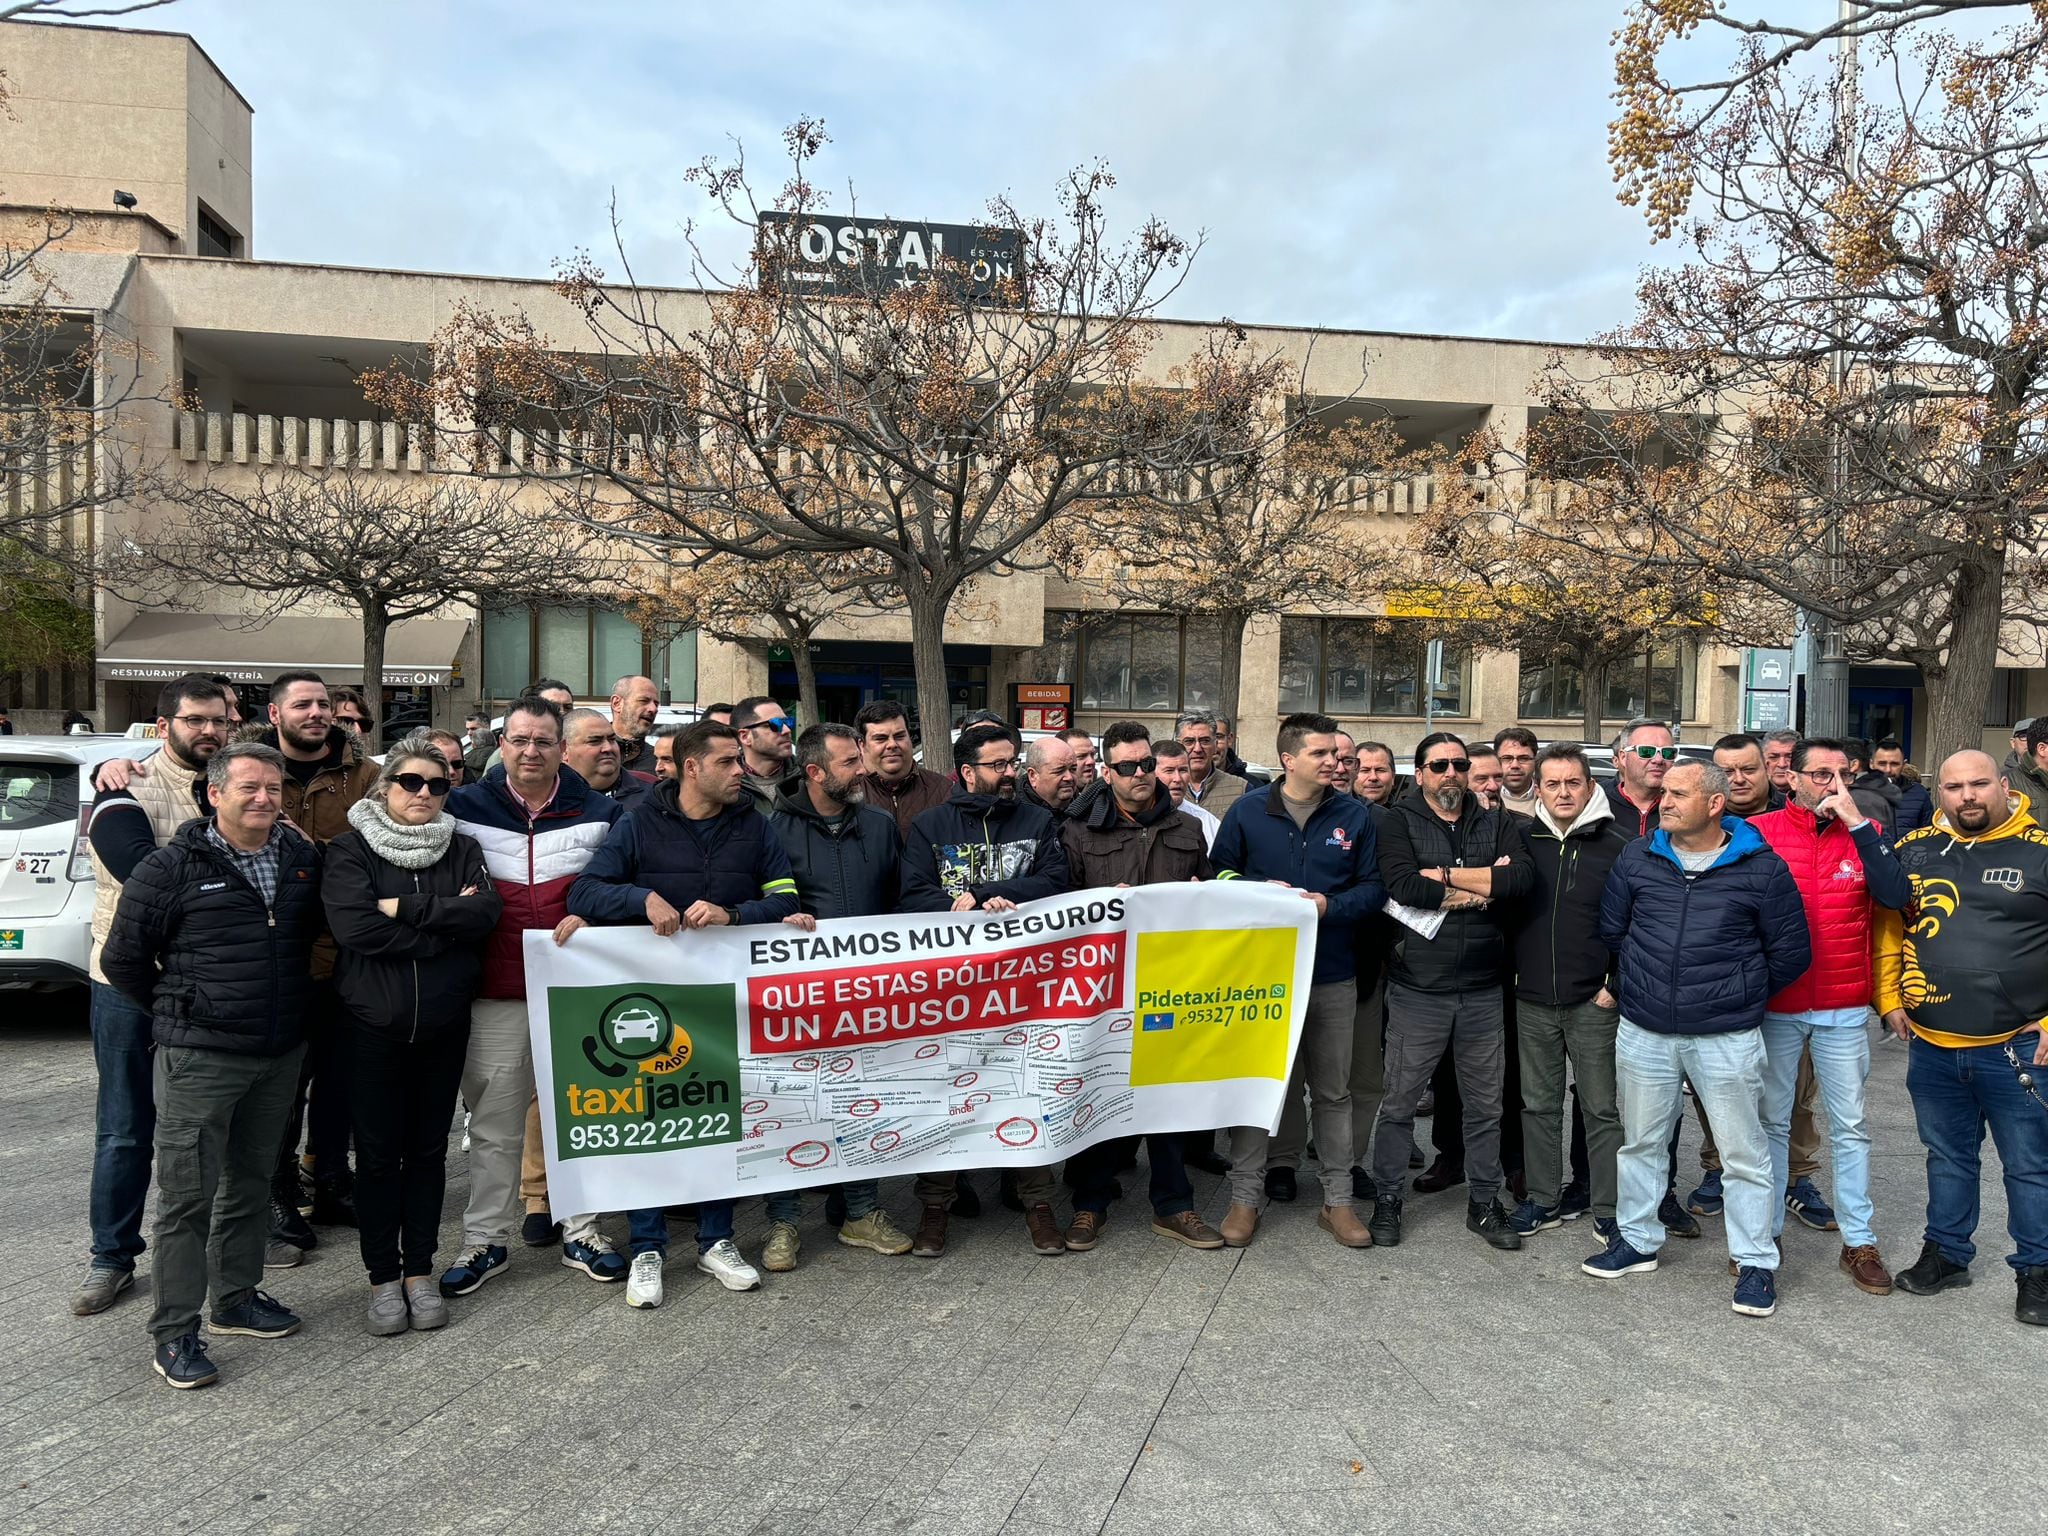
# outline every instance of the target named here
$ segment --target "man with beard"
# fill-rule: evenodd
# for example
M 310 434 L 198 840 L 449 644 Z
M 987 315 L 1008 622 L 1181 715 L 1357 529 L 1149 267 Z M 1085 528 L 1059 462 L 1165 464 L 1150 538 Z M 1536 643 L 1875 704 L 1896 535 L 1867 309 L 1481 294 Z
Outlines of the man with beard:
M 1907 1082 L 1920 1139 L 1927 1148 L 1927 1212 L 1921 1256 L 1896 1278 L 1898 1289 L 1921 1296 L 1969 1284 L 1980 1205 L 1982 1140 L 1988 1124 L 2003 1167 L 2018 1322 L 2048 1326 L 2048 1096 L 2048 1032 L 2042 1031 L 2042 1000 L 2048 997 L 2048 838 L 2024 794 L 2015 792 L 1986 753 L 1965 750 L 1944 760 L 1938 773 L 1939 810 L 1932 824 L 1902 839 L 1897 855 L 1912 884 L 1915 900 L 1905 913 L 1878 912 L 1877 1003 L 1887 1027 L 1910 1044 Z
M 1006 912 L 1023 903 L 1060 894 L 1068 890 L 1070 873 L 1055 818 L 1045 809 L 1021 800 L 1017 792 L 1018 748 L 1007 726 L 979 723 L 963 728 L 952 745 L 960 789 L 947 803 L 916 816 L 905 843 L 900 910 L 911 912 Z M 1049 1167 L 1016 1168 L 1016 1185 L 1034 1252 L 1045 1257 L 1066 1253 L 1065 1241 L 1053 1212 L 1054 1183 Z M 944 1253 L 950 1210 L 959 1177 L 955 1171 L 919 1175 L 914 1186 L 923 1210 L 911 1252 L 920 1257 L 936 1257 Z
M 229 726 L 225 691 L 202 675 L 189 674 L 165 686 L 159 695 L 157 729 L 163 744 L 152 773 L 132 779 L 128 788 L 96 796 L 89 813 L 88 838 L 96 883 L 91 928 L 91 1030 L 98 1081 L 94 1153 L 90 1187 L 91 1256 L 88 1271 L 72 1301 L 73 1313 L 82 1316 L 101 1312 L 132 1286 L 135 1262 L 144 1249 L 142 1217 L 150 1180 L 156 1118 L 152 1082 L 152 1022 L 150 1013 L 107 982 L 100 961 L 124 882 L 145 857 L 167 845 L 184 824 L 207 814 L 205 765 L 228 740 Z
M 742 744 L 743 787 L 763 815 L 771 813 L 776 795 L 783 784 L 803 777 L 794 764 L 794 718 L 772 697 L 756 696 L 741 700 L 734 708 L 733 722 Z
M 567 893 L 568 914 L 589 923 L 649 926 L 662 938 L 684 929 L 780 922 L 798 909 L 796 885 L 780 841 L 747 799 L 738 734 L 732 727 L 700 722 L 684 732 L 675 745 L 681 776 L 658 786 L 630 814 L 621 816 Z M 697 1205 L 696 1267 L 732 1292 L 756 1289 L 761 1279 L 732 1240 L 734 1200 L 726 1197 Z M 625 1300 L 633 1308 L 659 1307 L 664 1299 L 663 1271 L 669 1238 L 665 1208 L 655 1206 L 629 1212 L 632 1259 Z
M 797 738 L 796 755 L 803 777 L 788 782 L 779 793 L 769 823 L 788 858 L 800 908 L 784 922 L 811 932 L 818 920 L 878 915 L 895 911 L 899 892 L 901 840 L 891 816 L 863 805 L 866 789 L 859 739 L 853 729 L 835 723 L 809 727 Z M 889 1256 L 907 1254 L 912 1242 L 879 1206 L 879 1181 L 872 1178 L 846 1181 L 827 1197 L 828 1221 L 839 1228 L 839 1242 Z M 774 1273 L 795 1269 L 800 1246 L 801 1190 L 769 1192 L 763 1203 L 770 1225 L 762 1247 L 762 1267 Z
M 1511 726 L 1498 731 L 1492 745 L 1501 765 L 1502 779 L 1500 797 L 1501 808 L 1522 817 L 1535 817 L 1538 802 L 1535 779 L 1539 743 L 1533 732 L 1522 726 Z
M 867 783 L 866 803 L 893 816 L 900 835 L 907 838 L 911 824 L 920 813 L 946 803 L 952 796 L 952 783 L 946 776 L 917 765 L 905 708 L 898 700 L 882 699 L 864 706 L 856 715 L 852 726 L 860 736 Z
M 1075 889 L 1203 880 L 1213 876 L 1205 841 L 1195 823 L 1175 808 L 1172 797 L 1156 780 L 1157 764 L 1145 726 L 1130 720 L 1111 725 L 1102 737 L 1107 788 L 1064 824 L 1061 834 Z M 1225 1239 L 1197 1215 L 1183 1157 L 1181 1133 L 1161 1133 L 1147 1136 L 1154 1232 L 1198 1249 L 1221 1249 Z M 1070 1160 L 1067 1177 L 1074 1190 L 1074 1217 L 1064 1240 L 1070 1252 L 1095 1248 L 1106 1220 L 1119 1161 L 1135 1143 L 1114 1138 L 1085 1147 Z
M 1451 1051 L 1463 1105 L 1464 1165 L 1470 1185 L 1466 1226 L 1492 1246 L 1509 1251 L 1523 1245 L 1498 1197 L 1502 1182 L 1501 1125 L 1506 1067 L 1502 980 L 1509 963 L 1499 904 L 1527 896 L 1534 880 L 1528 850 L 1503 811 L 1483 809 L 1468 790 L 1470 758 L 1458 736 L 1442 732 L 1426 736 L 1415 752 L 1416 788 L 1398 800 L 1381 825 L 1380 864 L 1389 902 L 1444 915 L 1431 934 L 1412 927 L 1397 943 L 1389 972 L 1385 1086 L 1372 1166 L 1376 1197 L 1370 1228 L 1375 1244 L 1391 1246 L 1402 1241 L 1402 1187 L 1414 1144 L 1413 1123 L 1420 1095 L 1447 1049 Z
M 348 829 L 347 811 L 371 789 L 380 767 L 369 757 L 360 735 L 335 721 L 327 687 L 318 674 L 304 671 L 283 673 L 270 685 L 270 729 L 257 739 L 283 753 L 287 767 L 283 789 L 285 818 L 321 848 Z M 355 1224 L 347 1155 L 349 1125 L 334 1017 L 337 1006 L 329 982 L 335 956 L 333 940 L 323 932 L 313 951 L 314 1007 L 299 1092 L 289 1119 L 278 1172 L 278 1194 L 295 1202 L 298 1194 L 298 1146 L 303 1121 L 314 1182 L 312 1221 L 317 1224 Z M 286 1224 L 273 1234 L 304 1250 L 312 1234 Z
M 1630 837 L 1648 837 L 1660 824 L 1660 803 L 1665 776 L 1678 755 L 1673 734 L 1665 721 L 1638 717 L 1625 723 L 1612 745 L 1617 777 L 1604 787 L 1617 825 Z
M 622 770 L 642 774 L 650 783 L 654 774 L 652 749 L 647 739 L 658 715 L 658 694 L 651 679 L 641 676 L 627 676 L 616 680 L 610 695 L 611 725 L 618 744 Z

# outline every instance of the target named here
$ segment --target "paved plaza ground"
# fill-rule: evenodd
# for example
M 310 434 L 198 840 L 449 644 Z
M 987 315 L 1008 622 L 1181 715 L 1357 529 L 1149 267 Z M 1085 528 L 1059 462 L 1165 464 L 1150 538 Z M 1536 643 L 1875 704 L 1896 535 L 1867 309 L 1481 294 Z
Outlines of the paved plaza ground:
M 2016 1325 L 1994 1157 L 1974 1288 L 1936 1298 L 1863 1296 L 1836 1270 L 1837 1238 L 1791 1226 L 1776 1318 L 1734 1316 L 1718 1220 L 1699 1242 L 1671 1242 L 1657 1274 L 1605 1284 L 1581 1276 L 1590 1222 L 1539 1235 L 1521 1254 L 1497 1254 L 1463 1229 L 1460 1194 L 1410 1198 L 1408 1240 L 1396 1250 L 1343 1251 L 1315 1227 L 1313 1201 L 1275 1209 L 1249 1251 L 1197 1253 L 1151 1235 L 1140 1200 L 1123 1200 L 1094 1253 L 1039 1259 L 994 1198 L 941 1261 L 889 1260 L 838 1246 L 814 1208 L 801 1269 L 738 1297 L 672 1261 L 667 1305 L 648 1314 L 533 1249 L 455 1311 L 445 1332 L 373 1340 L 359 1323 L 365 1285 L 351 1233 L 328 1231 L 313 1261 L 265 1282 L 307 1319 L 294 1339 L 217 1341 L 218 1387 L 174 1394 L 149 1371 L 144 1296 L 85 1320 L 66 1306 L 86 1255 L 94 1067 L 81 1013 L 7 997 L 0 1027 L 0 1531 L 27 1532 L 511 1531 L 772 1532 L 1360 1532 L 2043 1530 L 2038 1471 L 2048 1332 Z M 1896 1268 L 1918 1251 L 1923 1165 L 1903 1087 L 1904 1048 L 1884 1043 L 1871 1081 L 1880 1241 Z M 455 1155 L 443 1241 L 453 1244 L 465 1184 Z M 757 1205 L 742 1208 L 739 1241 L 756 1254 L 762 1220 Z M 1226 1203 L 1217 1180 L 1197 1177 L 1198 1198 L 1213 1221 Z M 884 1187 L 899 1222 L 913 1221 L 905 1180 Z

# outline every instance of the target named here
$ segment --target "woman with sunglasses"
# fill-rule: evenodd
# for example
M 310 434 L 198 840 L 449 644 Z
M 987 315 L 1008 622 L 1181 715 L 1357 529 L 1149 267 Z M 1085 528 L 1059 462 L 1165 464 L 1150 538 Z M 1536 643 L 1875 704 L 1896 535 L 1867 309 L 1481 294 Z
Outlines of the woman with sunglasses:
M 349 809 L 350 829 L 326 848 L 322 898 L 339 951 L 333 980 L 343 1007 L 350 1106 L 356 1146 L 356 1208 L 361 1250 L 371 1287 L 365 1326 L 374 1336 L 441 1327 L 449 1316 L 433 1276 L 435 1241 L 442 1211 L 446 1147 L 468 1042 L 471 1004 L 480 984 L 483 946 L 501 911 L 478 842 L 457 831 L 444 806 L 452 785 L 448 760 L 424 731 L 416 731 L 393 748 L 371 792 Z

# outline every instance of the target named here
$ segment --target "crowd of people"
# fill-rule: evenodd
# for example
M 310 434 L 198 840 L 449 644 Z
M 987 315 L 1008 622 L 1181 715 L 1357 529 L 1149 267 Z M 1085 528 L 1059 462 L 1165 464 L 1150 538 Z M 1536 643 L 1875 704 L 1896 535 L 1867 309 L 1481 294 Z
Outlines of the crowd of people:
M 1653 1271 L 1665 1242 L 1723 1218 L 1736 1313 L 1773 1313 L 1786 1219 L 1840 1234 L 1839 1270 L 1860 1292 L 1929 1294 L 1971 1282 L 1984 1130 L 2003 1164 L 2020 1322 L 2048 1324 L 2048 1107 L 2034 1073 L 2048 1063 L 2048 827 L 2048 718 L 2027 727 L 2006 764 L 1962 750 L 1921 784 L 1896 744 L 1730 734 L 1706 758 L 1683 755 L 1666 723 L 1632 719 L 1615 738 L 1605 782 L 1586 748 L 1511 727 L 1484 743 L 1432 731 L 1407 763 L 1316 713 L 1283 720 L 1271 776 L 1244 763 L 1224 720 L 1194 711 L 1157 736 L 1138 720 L 1030 738 L 994 717 L 970 717 L 952 741 L 949 775 L 919 764 L 904 706 L 889 700 L 806 730 L 772 697 L 713 706 L 689 726 L 660 726 L 653 683 L 620 678 L 606 709 L 578 708 L 566 685 L 542 678 L 493 725 L 472 714 L 467 739 L 419 729 L 375 761 L 363 745 L 364 701 L 306 671 L 273 683 L 265 723 L 243 725 L 232 685 L 195 673 L 163 688 L 157 756 L 101 767 L 88 832 L 96 874 L 92 1026 L 99 1077 L 89 1265 L 72 1309 L 101 1313 L 132 1287 L 154 1178 L 153 1365 L 176 1388 L 217 1380 L 204 1335 L 287 1336 L 301 1319 L 260 1287 L 339 1227 L 354 1226 L 368 1285 L 363 1325 L 376 1336 L 440 1327 L 523 1246 L 543 1250 L 642 1309 L 662 1304 L 672 1224 L 693 1232 L 696 1268 L 735 1292 L 800 1263 L 804 1192 L 770 1195 L 757 1265 L 736 1245 L 733 1200 L 628 1212 L 622 1253 L 596 1213 L 553 1210 L 541 1146 L 522 952 L 531 931 L 568 946 L 586 925 L 648 925 L 655 933 L 908 912 L 1000 912 L 1077 889 L 1210 879 L 1275 881 L 1314 904 L 1319 922 L 1301 1037 L 1279 1124 L 1144 1137 L 1152 1232 L 1198 1250 L 1247 1247 L 1315 1162 L 1319 1227 L 1347 1249 L 1401 1245 L 1409 1199 L 1465 1186 L 1467 1229 L 1501 1252 L 1588 1216 L 1600 1247 L 1581 1267 L 1599 1280 Z M 1866 1096 L 1874 1023 L 1909 1044 L 1907 1083 L 1929 1176 L 1922 1249 L 1895 1276 L 1877 1245 Z M 1137 1145 L 1112 1140 L 996 1181 L 1037 1255 L 1086 1252 L 1102 1242 Z M 913 1229 L 898 1227 L 872 1178 L 819 1189 L 835 1241 L 883 1256 L 943 1256 L 952 1222 L 982 1213 L 974 1174 L 917 1176 Z M 457 1255 L 438 1266 L 447 1156 L 459 1110 L 469 1182 Z M 1700 1180 L 1680 1196 L 1679 1131 L 1688 1094 L 1704 1132 Z M 1198 1208 L 1190 1170 L 1222 1176 L 1228 1199 L 1214 1227 Z M 1821 1120 L 1832 1147 L 1833 1205 L 1817 1184 Z

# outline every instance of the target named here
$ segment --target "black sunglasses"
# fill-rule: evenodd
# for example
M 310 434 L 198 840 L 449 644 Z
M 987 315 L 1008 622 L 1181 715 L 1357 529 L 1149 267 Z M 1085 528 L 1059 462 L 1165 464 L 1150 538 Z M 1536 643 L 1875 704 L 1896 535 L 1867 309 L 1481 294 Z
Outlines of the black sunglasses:
M 402 773 L 393 776 L 392 783 L 409 793 L 416 794 L 424 790 L 436 799 L 449 795 L 452 787 L 451 780 L 444 776 L 427 777 L 414 773 Z
M 1105 765 L 1109 771 L 1122 777 L 1129 778 L 1144 774 L 1149 774 L 1155 771 L 1157 761 L 1156 757 L 1149 755 L 1140 759 L 1109 763 Z
M 1445 758 L 1441 759 L 1429 759 L 1424 765 L 1429 772 L 1440 775 L 1450 772 L 1465 773 L 1469 771 L 1470 761 L 1465 758 Z

